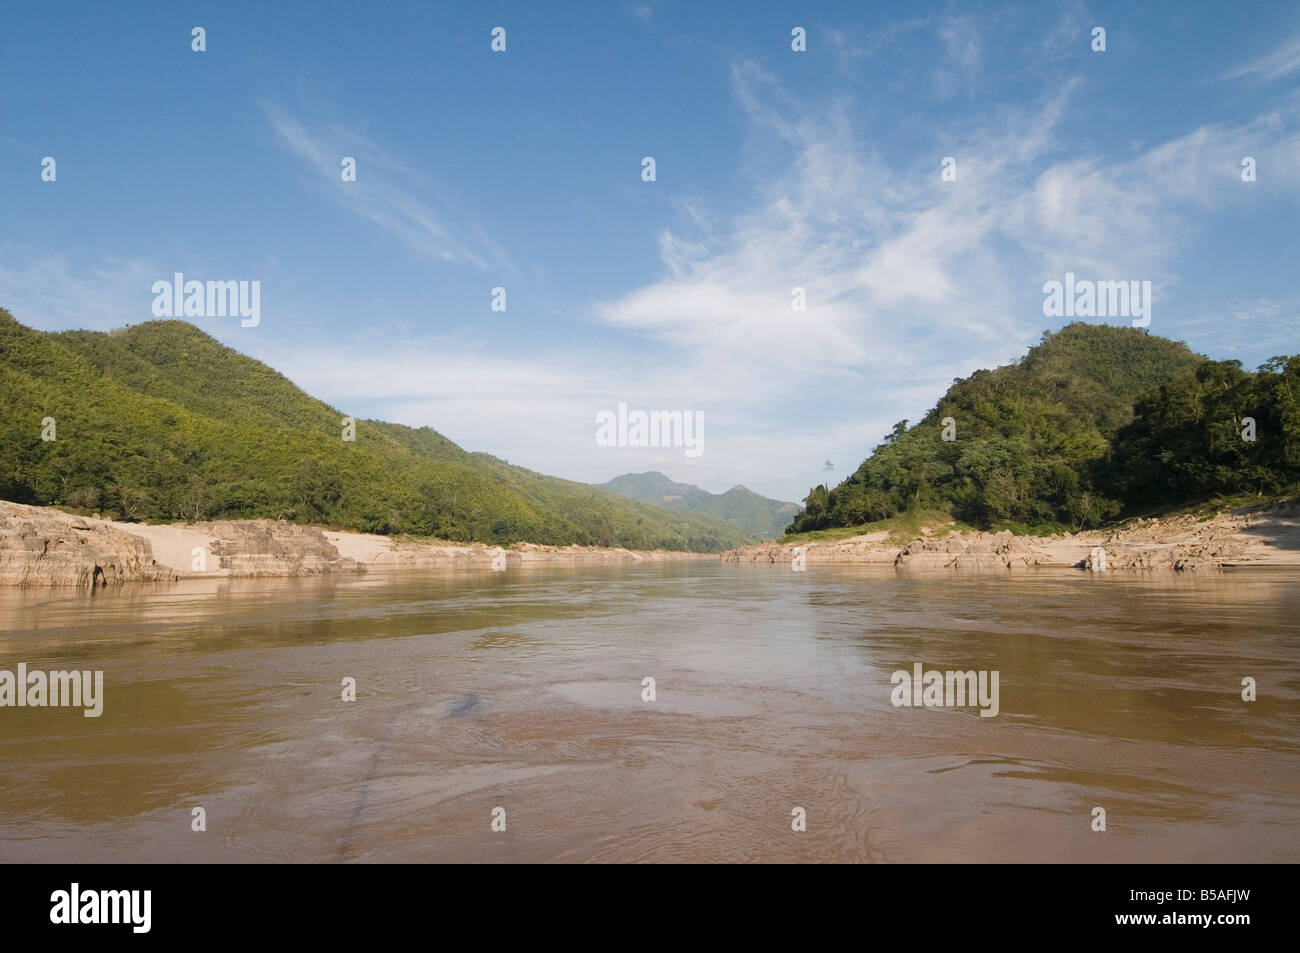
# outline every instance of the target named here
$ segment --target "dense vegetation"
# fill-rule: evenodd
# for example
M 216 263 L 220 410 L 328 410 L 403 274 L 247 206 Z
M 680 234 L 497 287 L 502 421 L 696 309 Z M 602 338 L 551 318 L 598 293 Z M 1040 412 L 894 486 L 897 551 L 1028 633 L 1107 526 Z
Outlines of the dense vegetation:
M 1043 338 L 1020 362 L 959 380 L 917 426 L 902 420 L 852 476 L 835 488 L 813 487 L 790 533 L 882 521 L 910 511 L 938 510 L 978 527 L 1085 528 L 1154 506 L 1196 501 L 1216 494 L 1247 491 L 1272 494 L 1297 483 L 1300 471 L 1300 357 L 1273 359 L 1252 375 L 1235 362 L 1211 362 L 1181 345 L 1136 329 L 1075 323 Z M 1256 420 L 1255 441 L 1243 440 L 1243 416 Z M 943 440 L 944 418 L 952 418 L 955 440 Z
M 762 538 L 778 538 L 800 508 L 796 505 L 764 497 L 742 486 L 735 487 L 721 494 L 715 494 L 691 484 L 676 483 L 660 472 L 652 471 L 644 473 L 620 475 L 599 486 L 616 494 L 675 511 L 708 514 L 719 518 L 750 535 Z
M 1300 355 L 1270 359 L 1254 373 L 1244 371 L 1238 361 L 1208 361 L 1136 402 L 1134 422 L 1120 431 L 1101 477 L 1109 480 L 1116 495 L 1131 507 L 1147 507 L 1202 499 L 1213 495 L 1274 494 L 1292 488 L 1300 478 Z M 1253 422 L 1254 440 L 1243 439 Z
M 82 331 L 55 334 L 31 331 L 0 311 L 0 498 L 31 504 L 49 504 L 139 521 L 277 517 L 378 533 L 432 535 L 460 541 L 570 543 L 717 552 L 748 540 L 737 528 L 703 515 L 669 513 L 586 485 L 544 476 L 484 454 L 469 453 L 430 428 L 415 429 L 377 421 L 357 421 L 354 443 L 342 440 L 342 413 L 305 394 L 273 369 L 223 346 L 193 326 L 179 321 L 150 322 L 106 334 Z M 42 440 L 42 419 L 54 418 L 56 440 Z

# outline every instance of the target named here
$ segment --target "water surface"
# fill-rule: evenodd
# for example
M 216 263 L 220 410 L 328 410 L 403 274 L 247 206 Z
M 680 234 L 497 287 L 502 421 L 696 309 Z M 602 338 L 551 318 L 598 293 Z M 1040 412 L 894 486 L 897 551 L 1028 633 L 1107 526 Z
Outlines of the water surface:
M 1077 572 L 897 575 L 892 569 L 744 567 L 702 562 L 632 567 L 384 574 L 345 578 L 204 581 L 94 593 L 0 591 L 0 668 L 103 669 L 105 713 L 95 720 L 74 709 L 0 709 L 0 861 L 1122 861 L 1300 861 L 1300 598 L 1297 573 L 1258 570 L 1093 578 Z M 999 671 L 1000 714 L 986 719 L 974 708 L 894 708 L 889 675 L 918 661 L 927 668 Z M 1258 680 L 1258 701 L 1241 701 L 1242 677 Z M 356 678 L 357 701 L 340 700 L 342 678 Z M 191 808 L 206 809 L 207 831 L 191 831 Z M 792 808 L 806 810 L 807 831 L 791 831 Z M 1107 832 L 1090 829 L 1096 806 L 1107 810 Z M 491 831 L 493 808 L 505 808 L 506 831 Z M 656 701 L 642 701 L 644 677 L 656 679 Z

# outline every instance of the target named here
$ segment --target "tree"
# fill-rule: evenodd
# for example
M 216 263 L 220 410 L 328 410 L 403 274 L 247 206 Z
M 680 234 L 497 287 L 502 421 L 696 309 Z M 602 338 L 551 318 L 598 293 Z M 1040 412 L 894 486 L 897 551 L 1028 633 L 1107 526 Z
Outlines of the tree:
M 337 472 L 314 457 L 308 459 L 301 467 L 297 477 L 294 501 L 300 506 L 299 518 L 311 522 L 323 522 L 343 495 L 343 483 Z
M 111 494 L 116 500 L 118 508 L 124 519 L 132 522 L 140 519 L 150 501 L 148 494 L 139 488 L 115 485 L 109 489 Z
M 188 478 L 181 505 L 181 518 L 189 522 L 198 522 L 203 518 L 207 511 L 210 499 L 210 489 L 206 481 L 200 475 L 192 473 Z
M 883 438 L 885 445 L 894 445 L 906 432 L 909 421 L 905 419 L 897 422 L 893 427 L 890 433 Z

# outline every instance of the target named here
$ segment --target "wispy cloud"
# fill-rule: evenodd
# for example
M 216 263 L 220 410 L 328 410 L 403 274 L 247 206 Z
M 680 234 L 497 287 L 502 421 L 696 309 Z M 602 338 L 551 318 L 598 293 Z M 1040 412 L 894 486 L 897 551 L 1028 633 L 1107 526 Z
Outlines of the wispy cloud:
M 1243 201 L 1239 157 L 1254 153 L 1270 170 L 1270 188 L 1294 191 L 1300 178 L 1300 124 L 1294 104 L 1231 124 L 1210 124 L 1121 157 L 1062 150 L 1062 129 L 1074 113 L 1079 82 L 1061 79 L 1035 102 L 975 112 L 960 127 L 932 128 L 933 156 L 923 163 L 886 161 L 872 144 L 877 131 L 857 125 L 854 103 L 833 100 L 822 108 L 796 100 L 782 83 L 752 62 L 738 61 L 731 72 L 736 98 L 754 130 L 765 171 L 775 155 L 785 155 L 784 168 L 762 186 L 748 210 L 728 218 L 693 204 L 680 227 L 667 229 L 658 237 L 663 277 L 596 306 L 597 319 L 670 346 L 698 378 L 727 384 L 757 407 L 798 404 L 815 403 L 810 416 L 829 427 L 867 421 L 873 432 L 929 406 L 952 377 L 1015 359 L 1050 322 L 1042 313 L 1042 282 L 1068 270 L 1105 279 L 1152 279 L 1157 297 L 1155 332 L 1182 336 L 1159 310 L 1160 295 L 1181 283 L 1177 262 L 1209 213 Z M 941 182 L 939 160 L 945 153 L 957 158 L 957 182 Z M 807 311 L 792 311 L 792 288 L 806 289 Z M 972 69 L 980 62 L 975 40 L 961 55 Z
M 1271 83 L 1300 70 L 1300 35 L 1293 37 L 1271 52 L 1255 59 L 1225 74 L 1222 79 L 1254 78 L 1266 83 Z
M 91 262 L 79 262 L 64 254 L 39 252 L 15 243 L 0 243 L 0 288 L 3 294 L 0 307 L 6 307 L 21 323 L 50 330 L 89 328 L 102 330 L 153 319 L 151 283 L 171 275 L 152 262 L 137 258 L 103 257 Z
M 1098 25 L 1081 0 L 1071 0 L 1055 7 L 1056 21 L 1041 32 L 1041 39 L 1021 51 L 1031 69 L 1065 58 L 1083 55 L 1089 48 L 1091 28 Z
M 974 16 L 945 17 L 938 26 L 937 31 L 943 46 L 943 55 L 940 66 L 935 70 L 934 79 L 937 94 L 942 100 L 953 97 L 963 90 L 973 92 L 982 66 L 981 43 L 978 27 L 978 18 Z
M 409 187 L 421 178 L 406 163 L 356 132 L 332 124 L 313 129 L 273 104 L 263 103 L 264 110 L 280 144 L 307 163 L 307 179 L 312 185 L 343 207 L 382 228 L 417 253 L 446 262 L 472 265 L 485 270 L 494 265 L 514 269 L 505 253 L 480 225 L 463 222 L 455 223 L 433 203 Z M 345 155 L 358 159 L 357 181 L 344 182 L 341 177 L 341 161 Z
M 908 35 L 925 28 L 930 21 L 926 18 L 917 18 L 905 21 L 894 21 L 869 30 L 862 28 L 830 27 L 826 30 L 827 44 L 845 63 L 874 57 Z
M 154 283 L 160 280 L 170 282 L 177 271 L 192 280 L 256 280 L 262 284 L 263 325 L 256 336 L 311 326 L 314 316 L 305 301 L 303 284 L 298 277 L 285 271 L 276 259 L 234 261 L 191 247 L 170 247 L 165 258 L 95 254 L 51 252 L 14 242 L 0 242 L 0 302 L 19 322 L 41 330 L 87 329 L 103 331 L 153 320 Z M 246 351 L 254 339 L 237 321 L 222 317 L 186 318 L 209 334 Z
M 1277 298 L 1246 298 L 1230 300 L 1223 307 L 1212 312 L 1201 311 L 1191 316 L 1186 323 L 1187 327 L 1213 356 L 1220 357 L 1232 354 L 1246 342 L 1256 355 L 1270 356 L 1296 353 L 1296 343 L 1300 338 L 1300 294 L 1290 294 Z
M 1299 310 L 1290 289 L 1224 268 L 1208 277 L 1179 273 L 1220 248 L 1211 230 L 1300 191 L 1300 96 L 1289 86 L 1259 100 L 1258 112 L 1230 122 L 1187 125 L 1155 142 L 1133 143 L 1153 127 L 1142 122 L 1115 135 L 1091 135 L 1086 66 L 1092 15 L 1074 2 L 1015 45 L 1007 63 L 989 24 L 940 14 L 864 29 L 817 32 L 843 82 L 808 93 L 749 59 L 734 60 L 729 83 L 747 137 L 740 164 L 721 189 L 672 197 L 678 217 L 658 231 L 658 266 L 651 279 L 593 303 L 581 282 L 568 286 L 561 327 L 578 315 L 599 325 L 591 336 L 547 347 L 543 333 L 520 340 L 485 325 L 454 337 L 403 337 L 417 322 L 395 320 L 363 329 L 347 321 L 305 350 L 300 331 L 330 312 L 320 298 L 266 282 L 266 300 L 301 309 L 294 321 L 266 319 L 259 334 L 226 339 L 347 413 L 436 427 L 469 449 L 482 449 L 545 472 L 599 482 L 620 471 L 654 468 L 719 491 L 741 481 L 760 492 L 792 499 L 813 483 L 846 477 L 897 419 L 923 413 L 954 377 L 1013 360 L 1051 323 L 1042 314 L 1042 282 L 1071 270 L 1091 278 L 1152 279 L 1157 292 L 1152 332 L 1180 338 L 1222 357 L 1247 338 L 1270 354 L 1293 350 Z M 270 129 L 314 190 L 428 260 L 476 269 L 510 267 L 505 254 L 450 188 L 355 131 L 265 106 Z M 151 282 L 204 257 L 148 262 L 124 256 L 79 263 L 0 244 L 0 293 L 22 321 L 44 327 L 104 327 L 147 318 Z M 703 411 L 707 452 L 695 460 L 658 450 L 597 448 L 594 415 L 621 401 L 643 408 Z M 1293 76 L 1300 52 L 1293 40 L 1231 74 L 1266 81 Z M 915 100 L 956 99 L 966 86 L 980 94 L 930 113 Z M 360 162 L 357 183 L 341 182 L 339 160 L 348 154 Z M 1247 154 L 1258 159 L 1259 181 L 1242 183 L 1239 162 Z M 943 156 L 957 159 L 957 182 L 939 178 Z M 859 75 L 876 68 L 897 97 Z M 790 307 L 796 286 L 807 294 L 807 311 Z M 245 267 L 211 273 L 266 277 Z M 919 55 L 887 59 L 902 44 Z
M 349 341 L 346 353 L 332 347 L 315 348 L 259 342 L 258 356 L 303 388 L 350 414 L 436 428 L 468 450 L 484 450 L 529 468 L 589 482 L 602 482 L 622 472 L 658 469 L 721 492 L 742 478 L 753 490 L 776 496 L 811 479 L 831 448 L 877 441 L 884 428 L 874 421 L 828 422 L 793 428 L 764 411 L 764 402 L 736 401 L 736 390 L 725 381 L 700 380 L 693 365 L 633 358 L 629 351 L 556 349 L 506 354 L 497 343 L 454 336 Z M 597 412 L 616 409 L 621 400 L 638 409 L 688 410 L 704 414 L 705 454 L 688 459 L 680 448 L 606 448 L 595 445 Z M 770 469 L 754 468 L 754 461 L 769 456 L 775 443 L 782 447 L 783 464 Z
M 781 84 L 753 64 L 740 61 L 732 71 L 736 93 L 751 122 L 788 150 L 791 159 L 785 173 L 766 187 L 758 206 L 711 233 L 685 237 L 666 230 L 659 240 L 666 277 L 598 307 L 598 316 L 611 324 L 646 332 L 691 352 L 726 355 L 725 362 L 788 368 L 815 375 L 833 367 L 904 369 L 935 357 L 916 345 L 922 333 L 1004 342 L 1014 299 L 1013 274 L 996 249 L 1024 196 L 1034 193 L 1033 171 L 1051 145 L 1051 131 L 1061 115 L 1061 98 L 967 134 L 957 183 L 940 183 L 937 152 L 932 168 L 890 168 L 864 144 L 868 136 L 853 128 L 846 105 L 819 112 L 791 102 Z M 792 311 L 792 288 L 805 289 L 808 311 Z

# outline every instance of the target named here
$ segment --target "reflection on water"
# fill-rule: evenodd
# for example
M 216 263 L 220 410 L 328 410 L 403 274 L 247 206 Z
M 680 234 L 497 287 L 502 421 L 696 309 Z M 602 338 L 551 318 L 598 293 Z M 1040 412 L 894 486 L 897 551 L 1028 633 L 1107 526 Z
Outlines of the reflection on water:
M 76 709 L 0 709 L 0 861 L 751 861 L 1300 861 L 1300 596 L 1295 573 L 1259 571 L 1096 578 L 1078 573 L 896 575 L 892 569 L 742 567 L 696 562 L 519 573 L 373 574 L 367 577 L 197 582 L 93 594 L 0 591 L 0 667 L 103 669 L 105 714 L 89 720 Z M 1000 671 L 1000 715 L 981 719 L 976 708 L 893 708 L 890 674 L 919 662 L 927 668 Z M 191 808 L 206 808 L 207 832 L 191 832 Z M 1257 679 L 1258 701 L 1241 701 L 1241 679 Z M 806 808 L 807 831 L 791 831 L 791 808 Z M 1091 831 L 1093 807 L 1107 809 L 1107 832 Z M 357 701 L 341 701 L 343 678 L 356 678 Z M 506 831 L 489 829 L 495 806 L 506 808 Z M 655 701 L 642 701 L 643 678 L 655 678 Z

